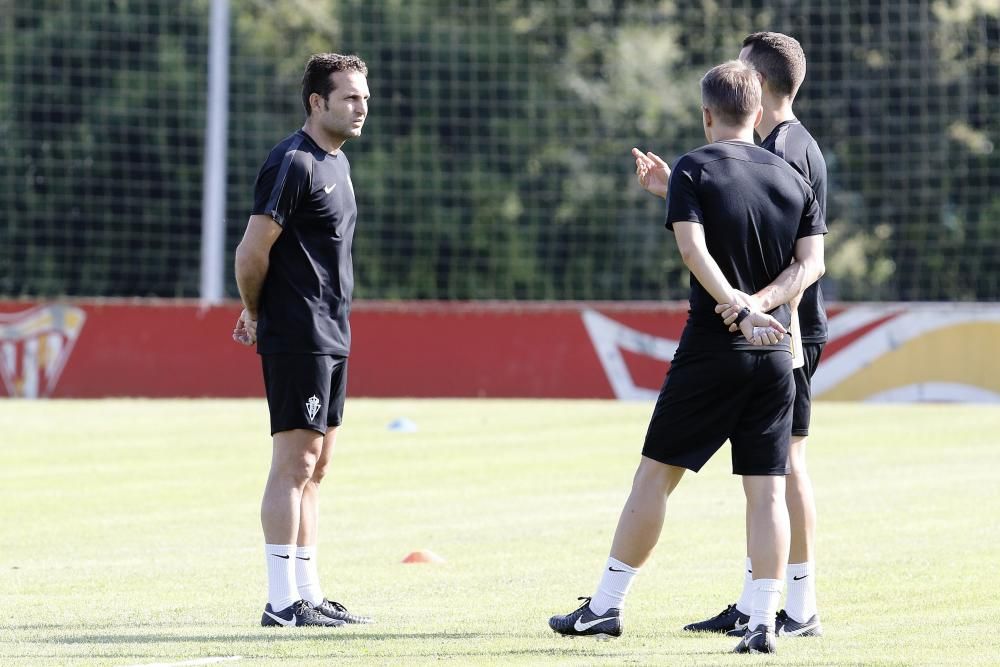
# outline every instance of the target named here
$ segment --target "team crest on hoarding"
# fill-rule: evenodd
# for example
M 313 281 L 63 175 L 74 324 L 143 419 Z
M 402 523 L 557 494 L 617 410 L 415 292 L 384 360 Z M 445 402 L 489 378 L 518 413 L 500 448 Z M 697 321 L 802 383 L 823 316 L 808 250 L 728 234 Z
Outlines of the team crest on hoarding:
M 36 398 L 51 396 L 86 320 L 86 314 L 82 309 L 62 304 L 55 304 L 36 307 L 20 313 L 0 313 L 0 372 L 9 397 Z

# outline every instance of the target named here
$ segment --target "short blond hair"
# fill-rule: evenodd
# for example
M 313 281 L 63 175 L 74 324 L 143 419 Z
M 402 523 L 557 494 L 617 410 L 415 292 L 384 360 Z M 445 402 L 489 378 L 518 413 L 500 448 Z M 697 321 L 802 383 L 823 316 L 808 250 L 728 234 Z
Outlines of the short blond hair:
M 753 69 L 739 60 L 733 60 L 718 65 L 709 70 L 701 80 L 702 103 L 723 123 L 732 126 L 741 126 L 757 113 L 761 106 L 761 85 Z

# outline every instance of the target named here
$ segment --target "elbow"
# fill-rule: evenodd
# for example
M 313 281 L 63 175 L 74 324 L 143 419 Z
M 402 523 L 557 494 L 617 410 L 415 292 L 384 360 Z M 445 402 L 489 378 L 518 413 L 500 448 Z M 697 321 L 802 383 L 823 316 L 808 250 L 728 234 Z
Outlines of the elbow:
M 678 247 L 682 261 L 689 270 L 697 255 L 695 247 L 688 245 L 679 245 Z
M 247 265 L 248 254 L 242 242 L 237 247 L 234 260 L 236 277 L 244 273 Z
M 821 260 L 817 262 L 816 271 L 816 282 L 825 275 L 826 271 L 825 261 Z
M 261 266 L 262 261 L 266 261 L 266 257 L 262 258 L 259 253 L 255 252 L 248 248 L 241 242 L 238 246 L 235 253 L 235 272 L 237 277 L 251 273 L 257 268 Z

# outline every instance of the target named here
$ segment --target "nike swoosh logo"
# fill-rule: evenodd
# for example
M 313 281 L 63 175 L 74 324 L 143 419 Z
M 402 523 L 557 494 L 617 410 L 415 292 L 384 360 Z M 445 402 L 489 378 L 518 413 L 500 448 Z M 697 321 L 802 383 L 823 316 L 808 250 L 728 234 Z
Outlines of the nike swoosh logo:
M 804 575 L 802 576 L 793 576 L 793 580 L 796 581 L 798 581 L 806 578 L 810 575 Z
M 616 569 L 612 567 L 609 567 L 608 569 L 613 572 L 622 572 L 620 573 L 626 572 L 625 570 L 621 569 Z
M 296 626 L 296 618 L 294 614 L 290 620 L 285 619 L 270 612 L 266 611 L 264 613 L 271 618 L 283 626 Z
M 270 554 L 273 556 L 277 557 L 288 560 L 290 556 L 286 555 Z
M 583 623 L 581 618 L 577 619 L 574 625 L 574 629 L 579 632 L 589 629 L 594 626 L 610 620 L 614 620 L 614 616 L 611 616 L 603 618 L 597 619 L 589 622 Z
M 755 632 L 746 637 L 745 638 L 744 640 L 747 645 L 757 636 L 759 636 L 763 634 L 764 633 L 759 632 Z
M 335 189 L 337 184 L 335 183 L 329 186 L 326 186 L 323 188 L 326 193 L 329 194 Z
M 307 561 L 312 559 L 309 557 L 297 557 L 299 556 L 295 557 L 300 560 L 304 560 Z
M 749 621 L 745 623 L 741 623 L 737 620 L 734 624 L 734 630 L 737 631 L 742 631 L 747 629 Z
M 814 625 L 811 624 L 794 630 L 789 631 L 783 627 L 776 632 L 776 636 L 787 636 L 792 637 L 802 635 L 815 629 Z

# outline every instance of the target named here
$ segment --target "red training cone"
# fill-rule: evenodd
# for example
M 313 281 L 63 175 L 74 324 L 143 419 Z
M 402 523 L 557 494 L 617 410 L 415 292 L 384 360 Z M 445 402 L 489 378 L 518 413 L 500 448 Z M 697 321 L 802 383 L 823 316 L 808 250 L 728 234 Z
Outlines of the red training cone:
M 429 550 L 417 550 L 409 554 L 403 559 L 402 563 L 442 563 L 446 560 Z

